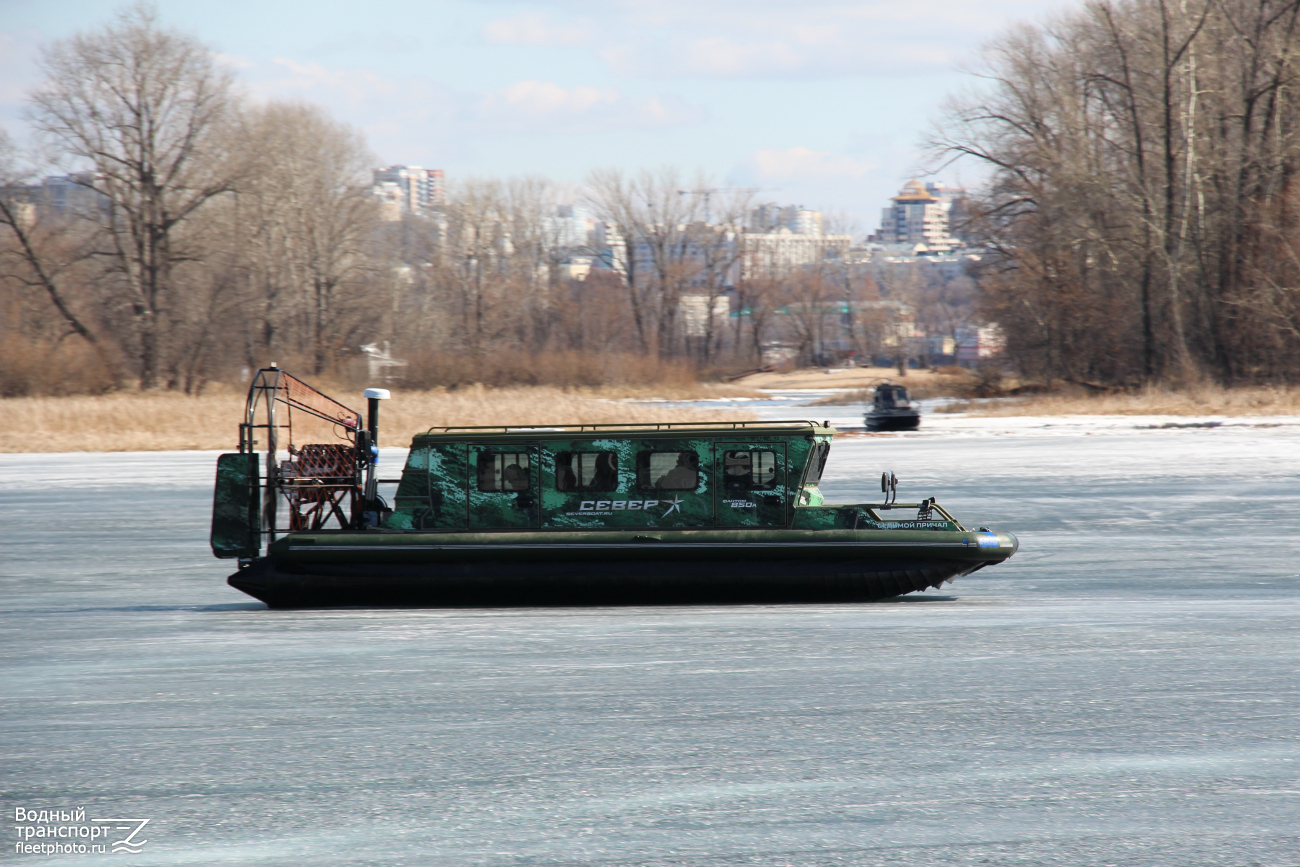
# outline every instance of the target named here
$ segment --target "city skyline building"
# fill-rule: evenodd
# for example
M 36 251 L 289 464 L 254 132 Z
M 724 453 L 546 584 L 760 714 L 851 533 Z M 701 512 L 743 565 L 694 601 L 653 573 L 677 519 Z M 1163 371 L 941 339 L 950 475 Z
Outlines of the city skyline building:
M 554 246 L 575 248 L 589 246 L 592 242 L 592 237 L 597 228 L 597 222 L 583 207 L 567 204 L 556 205 L 554 214 L 546 219 L 547 234 Z
M 774 233 L 784 230 L 794 234 L 807 235 L 821 235 L 823 231 L 822 212 L 805 208 L 801 205 L 790 205 L 784 206 L 774 202 L 756 205 L 750 212 L 746 230 L 762 233 Z
M 738 258 L 738 279 L 743 280 L 782 277 L 797 269 L 831 260 L 840 261 L 846 257 L 853 243 L 853 236 L 845 234 L 829 235 L 819 233 L 797 233 L 784 230 L 770 233 L 745 232 L 738 235 L 740 254 Z
M 445 204 L 445 179 L 443 169 L 426 169 L 420 166 L 393 165 L 373 170 L 373 181 L 372 192 L 379 200 L 386 220 L 397 220 L 403 215 L 429 213 Z
M 885 244 L 923 245 L 931 250 L 949 250 L 961 245 L 961 241 L 950 234 L 949 218 L 953 203 L 963 191 L 943 187 L 938 184 L 926 185 L 915 179 L 905 184 L 899 194 L 891 199 L 891 205 L 883 209 L 880 229 L 867 240 Z
M 24 222 L 30 223 L 42 215 L 73 216 L 100 220 L 107 219 L 111 212 L 111 204 L 107 197 L 93 186 L 98 177 L 92 172 L 76 172 L 66 175 L 49 175 L 36 182 L 15 184 L 5 188 L 13 197 Z

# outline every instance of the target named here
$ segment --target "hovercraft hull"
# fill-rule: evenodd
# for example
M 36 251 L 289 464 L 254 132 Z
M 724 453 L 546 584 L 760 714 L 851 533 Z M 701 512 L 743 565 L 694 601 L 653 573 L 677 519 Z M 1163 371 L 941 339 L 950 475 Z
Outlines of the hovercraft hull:
M 901 412 L 899 413 L 868 413 L 864 418 L 867 430 L 876 432 L 895 431 L 905 431 L 918 429 L 920 424 L 920 414 L 916 412 Z
M 229 578 L 230 585 L 277 608 L 388 605 L 466 606 L 798 602 L 868 602 L 929 589 L 1011 556 L 1019 545 L 1014 536 L 986 534 L 957 533 L 821 531 L 816 541 L 698 538 L 722 533 L 682 534 L 683 539 L 622 539 L 562 541 L 549 534 L 481 534 L 479 539 L 451 539 L 430 534 L 384 538 L 382 534 L 344 534 L 280 539 L 271 552 Z

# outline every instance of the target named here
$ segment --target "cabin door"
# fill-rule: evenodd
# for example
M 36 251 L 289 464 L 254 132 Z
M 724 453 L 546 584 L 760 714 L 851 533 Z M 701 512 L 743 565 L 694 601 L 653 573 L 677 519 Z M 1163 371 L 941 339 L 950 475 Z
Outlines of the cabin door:
M 720 443 L 715 444 L 718 483 L 715 487 L 717 527 L 780 527 L 785 525 L 785 513 L 787 472 L 785 443 Z
M 539 526 L 539 464 L 537 447 L 517 444 L 471 445 L 468 451 L 468 526 L 470 530 L 535 528 Z

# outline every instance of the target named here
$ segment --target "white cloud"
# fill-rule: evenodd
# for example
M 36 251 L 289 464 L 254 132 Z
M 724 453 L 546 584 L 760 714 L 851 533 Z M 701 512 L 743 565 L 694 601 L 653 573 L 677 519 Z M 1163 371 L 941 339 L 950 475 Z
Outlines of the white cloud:
M 282 71 L 280 77 L 262 82 L 259 89 L 272 94 L 293 93 L 314 98 L 319 94 L 334 94 L 342 96 L 350 103 L 359 104 L 376 97 L 392 97 L 399 89 L 398 83 L 368 70 L 348 69 L 331 69 L 316 63 L 301 63 L 288 58 L 278 57 L 272 61 Z
M 366 69 L 337 68 L 280 57 L 251 71 L 244 77 L 254 94 L 263 98 L 299 98 L 321 103 L 366 131 L 374 147 L 382 152 L 397 150 L 392 143 L 424 140 L 426 144 L 466 142 L 481 134 L 517 133 L 521 134 L 592 133 L 632 129 L 649 130 L 699 123 L 705 112 L 668 95 L 633 97 L 612 86 L 579 85 L 570 87 L 541 79 L 524 79 L 489 93 L 458 91 L 424 77 L 391 78 Z
M 226 67 L 233 70 L 245 70 L 255 68 L 256 64 L 253 60 L 242 56 L 226 54 L 219 52 L 215 52 L 210 55 L 217 65 Z
M 995 8 L 962 0 L 937 0 L 910 4 L 889 0 L 764 0 L 658 0 L 653 4 L 632 0 L 606 2 L 598 7 L 590 0 L 540 0 L 558 15 L 574 15 L 561 25 L 551 12 L 532 12 L 493 21 L 483 31 L 490 43 L 588 47 L 618 75 L 651 77 L 820 78 L 862 75 L 893 77 L 951 70 L 956 61 L 1015 18 L 1040 17 L 1047 7 L 1064 4 L 1067 0 L 993 0 Z
M 26 103 L 29 92 L 41 83 L 42 77 L 36 65 L 39 41 L 38 34 L 33 31 L 14 30 L 10 31 L 0 31 L 0 131 L 6 132 L 15 146 L 24 150 L 35 147 L 37 142 L 26 122 Z M 38 157 L 37 162 L 45 161 Z
M 18 106 L 25 98 L 27 91 L 39 82 L 39 74 L 36 68 L 37 41 L 33 32 L 0 32 L 0 107 L 7 113 L 16 112 Z
M 950 70 L 961 55 L 950 43 L 902 36 L 885 40 L 854 39 L 831 28 L 793 28 L 778 38 L 753 38 L 747 34 L 708 36 L 690 39 L 674 39 L 651 44 L 620 42 L 603 45 L 597 53 L 617 75 L 644 77 L 793 78 L 822 78 L 862 75 L 893 77 Z
M 930 0 L 924 3 L 901 3 L 896 0 L 801 0 L 797 4 L 785 0 L 656 0 L 652 4 L 639 0 L 602 0 L 598 6 L 591 0 L 548 0 L 547 5 L 560 8 L 590 9 L 599 7 L 602 16 L 622 24 L 630 22 L 646 26 L 684 29 L 757 27 L 789 31 L 803 22 L 860 20 L 878 23 L 898 23 L 937 29 L 945 26 L 985 29 L 1000 27 L 1008 19 L 1036 18 L 1054 6 L 1066 5 L 1073 0 Z
M 827 151 L 818 151 L 805 146 L 796 146 L 785 149 L 761 149 L 754 153 L 750 159 L 752 169 L 758 177 L 767 181 L 808 180 L 861 180 L 879 168 L 878 164 L 870 160 L 861 160 Z
M 508 125 L 518 121 L 528 125 L 535 122 L 571 121 L 618 106 L 621 97 L 617 89 L 582 86 L 567 89 L 555 83 L 536 80 L 518 81 L 484 98 L 479 107 L 480 116 L 489 121 L 500 121 Z
M 727 76 L 752 75 L 762 76 L 799 70 L 807 65 L 806 57 L 783 42 L 763 43 L 739 43 L 728 37 L 714 37 L 697 40 L 686 49 L 686 67 L 696 74 Z
M 598 57 L 605 61 L 613 72 L 619 75 L 637 75 L 642 68 L 646 65 L 637 47 L 626 43 L 604 44 L 597 52 Z
M 590 20 L 585 19 L 564 23 L 557 22 L 549 15 L 542 13 L 524 13 L 516 16 L 489 21 L 483 28 L 483 35 L 488 44 L 503 45 L 520 45 L 558 47 L 574 47 L 590 44 L 595 38 L 596 28 Z
M 798 24 L 781 30 L 776 39 L 760 33 L 704 37 L 674 48 L 672 64 L 679 70 L 701 76 L 762 78 L 767 77 L 821 77 L 864 74 L 893 76 L 948 69 L 957 57 L 949 40 L 917 38 L 914 31 L 883 39 L 879 33 L 855 33 L 853 28 L 841 22 L 820 24 Z
M 570 88 L 551 82 L 536 80 L 522 80 L 488 95 L 479 102 L 476 113 L 478 121 L 489 128 L 514 132 L 595 132 L 623 128 L 652 128 L 697 123 L 702 117 L 701 111 L 671 98 L 660 96 L 639 99 L 627 98 L 615 87 L 600 88 L 582 85 Z
M 473 103 L 473 95 L 461 94 L 422 75 L 386 76 L 367 68 L 335 67 L 280 56 L 271 61 L 253 63 L 251 68 L 241 69 L 240 80 L 245 91 L 258 100 L 281 99 L 302 100 L 322 105 L 337 119 L 352 124 L 364 132 L 367 142 L 383 162 L 437 159 L 465 130 L 465 119 Z

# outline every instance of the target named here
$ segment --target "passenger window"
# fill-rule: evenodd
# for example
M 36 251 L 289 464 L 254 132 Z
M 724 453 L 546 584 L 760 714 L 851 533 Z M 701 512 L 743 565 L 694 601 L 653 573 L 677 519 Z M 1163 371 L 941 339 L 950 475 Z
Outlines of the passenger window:
M 485 452 L 478 455 L 477 464 L 477 489 L 483 492 L 511 492 L 526 491 L 530 489 L 529 453 L 495 453 Z
M 769 450 L 726 450 L 724 454 L 724 481 L 728 492 L 741 493 L 752 490 L 770 490 L 775 487 L 777 471 L 776 462 L 776 452 Z
M 643 490 L 670 491 L 694 491 L 699 485 L 699 455 L 694 451 L 653 452 L 644 451 L 637 454 L 637 471 L 638 487 Z
M 556 455 L 556 490 L 563 492 L 612 492 L 618 489 L 618 461 L 616 453 L 609 451 L 599 452 L 561 452 Z

